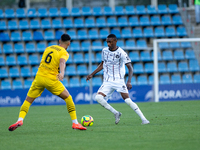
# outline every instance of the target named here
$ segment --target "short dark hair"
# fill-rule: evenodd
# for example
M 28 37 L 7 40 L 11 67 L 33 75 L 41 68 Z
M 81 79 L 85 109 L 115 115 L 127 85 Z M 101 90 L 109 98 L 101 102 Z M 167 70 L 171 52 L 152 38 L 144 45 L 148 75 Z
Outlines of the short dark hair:
M 108 38 L 112 38 L 117 39 L 116 35 L 114 34 L 110 34 L 106 37 Z
M 62 33 L 61 40 L 61 41 L 65 42 L 66 41 L 70 41 L 71 39 L 71 38 L 68 34 L 64 33 L 63 35 Z

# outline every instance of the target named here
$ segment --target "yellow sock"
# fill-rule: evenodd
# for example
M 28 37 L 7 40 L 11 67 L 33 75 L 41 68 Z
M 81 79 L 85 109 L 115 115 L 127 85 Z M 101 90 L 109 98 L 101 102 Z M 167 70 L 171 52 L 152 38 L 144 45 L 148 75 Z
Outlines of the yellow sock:
M 23 118 L 24 119 L 29 110 L 29 108 L 31 105 L 31 103 L 25 100 L 20 109 L 19 118 Z
M 71 95 L 65 99 L 66 104 L 67 108 L 68 111 L 71 117 L 71 120 L 77 119 L 75 106 L 73 101 Z

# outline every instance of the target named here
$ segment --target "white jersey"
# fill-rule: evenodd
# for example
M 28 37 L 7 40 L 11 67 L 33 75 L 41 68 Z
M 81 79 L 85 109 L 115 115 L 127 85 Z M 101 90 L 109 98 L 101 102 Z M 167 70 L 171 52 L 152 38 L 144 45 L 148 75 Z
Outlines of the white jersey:
M 124 79 L 125 73 L 125 64 L 130 63 L 131 61 L 129 57 L 125 51 L 122 48 L 118 47 L 118 49 L 114 51 L 110 51 L 108 46 L 107 48 L 103 48 L 102 53 L 102 61 L 105 63 L 103 63 L 104 81 L 115 81 L 120 79 Z

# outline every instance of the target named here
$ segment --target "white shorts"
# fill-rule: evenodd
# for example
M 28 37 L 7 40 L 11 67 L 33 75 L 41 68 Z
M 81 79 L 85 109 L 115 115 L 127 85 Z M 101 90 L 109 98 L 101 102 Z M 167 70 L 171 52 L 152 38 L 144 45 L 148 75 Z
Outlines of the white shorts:
M 124 81 L 125 80 L 119 80 L 115 81 L 104 81 L 100 88 L 99 88 L 98 92 L 104 93 L 106 95 L 105 98 L 107 101 L 112 95 L 112 94 L 115 90 L 120 93 L 128 93 L 128 90 L 126 85 Z

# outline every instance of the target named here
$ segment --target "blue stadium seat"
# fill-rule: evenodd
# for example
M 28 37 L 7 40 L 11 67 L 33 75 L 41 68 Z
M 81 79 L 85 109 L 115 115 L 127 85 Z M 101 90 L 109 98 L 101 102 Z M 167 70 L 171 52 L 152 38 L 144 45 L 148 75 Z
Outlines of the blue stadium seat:
M 174 27 L 169 26 L 165 28 L 166 32 L 166 36 L 169 37 L 175 37 L 176 35 L 176 31 Z
M 5 65 L 5 61 L 4 56 L 0 55 L 0 66 L 4 66 Z
M 55 39 L 58 40 L 59 40 L 64 32 L 63 30 L 57 30 L 55 33 Z
M 0 9 L 0 18 L 3 19 L 4 18 L 4 14 L 2 9 Z
M 163 60 L 173 60 L 173 56 L 172 51 L 168 50 L 167 50 L 163 51 L 163 52 L 162 56 Z
M 107 20 L 107 26 L 110 27 L 116 27 L 117 25 L 117 21 L 115 17 L 108 17 Z
M 14 9 L 6 9 L 4 13 L 6 19 L 7 18 L 15 18 L 15 14 Z
M 132 50 L 136 48 L 135 41 L 130 39 L 128 40 L 126 40 L 125 43 L 125 48 L 128 50 Z
M 29 89 L 31 87 L 32 81 L 31 79 L 25 79 L 24 82 L 24 87 L 25 89 Z
M 184 55 L 183 50 L 175 50 L 174 53 L 174 59 L 177 60 L 183 60 L 184 59 Z
M 56 29 L 59 29 L 63 27 L 62 24 L 61 19 L 53 19 L 52 22 L 52 27 Z
M 82 41 L 81 44 L 81 50 L 84 51 L 88 52 L 90 48 L 90 44 L 91 46 L 90 41 Z
M 138 17 L 134 16 L 133 17 L 129 17 L 129 25 L 132 26 L 139 26 L 139 22 Z
M 15 43 L 14 46 L 14 52 L 17 53 L 24 53 L 25 52 L 23 43 L 19 42 L 21 43 Z
M 6 30 L 7 28 L 6 21 L 5 20 L 1 20 L 0 23 L 0 30 Z
M 158 43 L 159 50 L 160 49 L 169 49 L 170 48 L 168 43 L 164 42 L 165 43 Z
M 9 33 L 7 32 L 1 32 L 0 35 L 0 41 L 5 42 L 11 41 L 10 40 Z
M 169 13 L 173 14 L 174 13 L 179 13 L 178 6 L 175 4 L 170 4 L 169 3 L 168 8 Z
M 182 27 L 177 27 L 177 35 L 180 37 L 187 36 L 187 32 L 185 27 L 181 26 Z
M 170 79 L 169 75 L 160 75 L 160 79 L 159 83 L 162 84 L 170 84 Z
M 38 14 L 38 17 L 43 18 L 44 17 L 48 17 L 49 16 L 48 12 L 46 8 L 38 8 L 38 12 L 37 10 Z
M 143 37 L 143 33 L 141 28 L 134 28 L 133 31 L 133 37 L 136 38 L 142 38 Z
M 32 71 L 31 75 L 34 76 L 35 76 L 38 70 L 38 66 L 34 66 L 36 67 L 32 67 Z
M 69 12 L 68 8 L 64 7 L 63 7 L 61 8 L 60 9 L 60 16 L 63 17 L 68 17 L 69 16 Z
M 102 62 L 101 52 L 97 53 L 96 54 L 96 62 L 98 63 Z
M 143 64 L 141 63 L 135 63 L 133 66 L 133 72 L 137 74 L 141 74 L 144 73 Z
M 3 44 L 3 53 L 8 54 L 12 54 L 13 52 L 13 45 L 10 43 L 5 43 L 7 44 Z
M 188 59 L 195 59 L 195 54 L 193 50 L 191 49 L 187 49 L 185 52 L 185 58 Z
M 200 67 L 198 61 L 196 59 L 192 59 L 190 60 L 189 61 L 189 67 L 190 71 L 199 71 L 200 69 Z
M 82 77 L 80 83 L 80 85 L 83 87 L 91 85 L 90 84 L 90 82 L 87 82 L 85 77 Z
M 181 72 L 188 72 L 189 70 L 187 62 L 179 62 L 178 65 L 178 70 Z
M 74 21 L 74 27 L 79 28 L 83 28 L 84 27 L 84 23 L 83 18 L 75 18 Z
M 65 70 L 66 75 L 71 76 L 73 76 L 77 74 L 76 69 L 77 68 L 73 65 L 67 65 L 66 68 L 66 72 Z
M 167 65 L 167 71 L 170 72 L 177 72 L 178 68 L 177 70 L 177 66 L 175 62 L 168 62 Z
M 85 16 L 91 16 L 92 15 L 92 11 L 90 7 L 85 7 L 87 6 L 83 7 L 82 8 L 82 15 Z
M 81 76 L 86 75 L 88 75 L 88 69 L 86 65 L 84 64 L 80 64 L 82 65 L 77 65 L 77 74 Z
M 12 86 L 12 89 L 23 89 L 22 81 L 20 80 L 13 80 L 12 84 L 13 82 Z
M 38 51 L 36 52 L 42 52 L 43 53 L 46 48 L 47 47 L 46 42 L 39 42 L 41 43 L 37 43 L 37 45 L 35 49 Z
M 20 76 L 19 69 L 18 67 L 11 67 L 13 68 L 9 68 L 9 77 L 14 78 L 18 78 Z
M 73 7 L 71 11 L 71 15 L 74 17 L 80 17 L 81 15 L 81 10 L 77 7 Z
M 42 19 L 41 22 L 41 28 L 46 29 L 50 29 L 52 27 L 50 19 Z
M 102 42 L 98 40 L 99 41 L 93 41 L 92 44 L 92 50 L 95 51 L 101 51 L 103 47 L 102 46 Z
M 79 40 L 84 40 L 88 39 L 87 29 L 86 31 L 86 29 L 82 29 L 77 31 L 77 35 Z
M 159 62 L 158 65 L 158 71 L 161 73 L 166 72 L 167 68 L 166 70 L 166 66 L 164 62 Z
M 111 34 L 115 34 L 118 39 L 122 38 L 121 37 L 121 34 L 120 29 L 111 29 L 110 33 L 111 31 Z
M 33 39 L 33 37 L 31 31 L 23 31 L 22 34 L 22 40 L 25 41 L 32 41 Z
M 100 77 L 94 77 L 93 80 L 92 85 L 95 86 L 101 86 L 103 82 L 102 78 Z
M 6 68 L 0 68 L 0 78 L 8 78 L 8 72 Z
M 85 21 L 85 27 L 90 28 L 97 26 L 95 25 L 95 21 L 94 18 L 86 18 Z
M 137 40 L 136 42 L 137 48 L 147 48 L 147 45 L 146 40 Z
M 171 78 L 171 83 L 174 84 L 178 84 L 182 83 L 181 77 L 178 73 L 177 75 L 172 75 Z
M 15 66 L 16 64 L 16 59 L 14 55 L 8 55 L 10 56 L 6 56 L 6 65 L 11 66 Z
M 160 26 L 161 24 L 160 17 L 158 16 L 151 16 L 150 21 L 151 19 L 151 25 L 156 26 Z
M 54 31 L 52 30 L 48 30 L 44 31 L 44 39 L 47 40 L 55 40 L 55 38 Z
M 141 75 L 137 77 L 137 84 L 140 85 L 147 85 L 148 83 L 147 77 L 145 75 Z
M 149 17 L 147 16 L 141 16 L 140 19 L 140 25 L 143 26 L 149 26 L 150 24 Z
M 146 27 L 148 28 L 144 28 L 144 32 L 142 33 L 144 33 L 144 37 L 149 38 L 155 37 L 154 36 L 153 28 L 151 27 Z
M 42 31 L 34 31 L 33 34 L 33 39 L 36 41 L 43 41 L 44 39 Z
M 58 17 L 59 16 L 59 12 L 57 8 L 55 7 L 51 7 L 53 8 L 49 8 L 49 16 L 52 17 Z
M 118 40 L 117 42 L 117 46 L 121 47 L 123 50 L 125 48 L 124 41 L 122 40 Z
M 100 38 L 102 39 L 106 39 L 109 34 L 109 30 L 107 29 L 103 29 L 105 28 L 101 29 L 100 30 Z
M 151 61 L 152 60 L 150 56 L 150 52 L 148 51 L 141 51 L 140 55 L 140 59 L 143 61 Z
M 77 77 L 72 77 L 74 78 L 70 78 L 69 81 L 69 87 L 80 87 L 80 85 L 79 78 Z
M 20 55 L 18 56 L 17 57 L 17 64 L 20 65 L 27 65 L 28 63 L 26 55 Z
M 25 18 L 26 16 L 26 14 L 25 9 L 21 8 L 18 8 L 16 11 L 16 17 L 19 18 Z
M 73 62 L 73 57 L 74 56 L 70 55 L 66 63 L 67 64 L 72 64 Z
M 19 29 L 23 30 L 28 29 L 29 29 L 29 25 L 28 20 L 19 20 Z
M 5 80 L 1 81 L 1 89 L 4 90 L 10 90 L 11 88 L 11 84 L 10 80 Z
M 182 83 L 193 83 L 193 80 L 191 74 L 183 74 L 182 79 Z
M 175 15 L 173 16 L 172 17 L 172 21 L 174 25 L 183 25 L 182 19 L 180 15 Z
M 155 29 L 154 33 L 156 37 L 165 37 L 165 32 L 163 27 L 155 27 Z
M 178 42 L 170 42 L 169 44 L 170 48 L 175 49 L 180 48 L 180 43 Z
M 119 25 L 117 26 L 124 27 L 128 26 L 128 21 L 127 17 L 121 16 L 123 17 L 118 17 L 117 21 L 118 19 L 117 23 L 118 22 L 117 24 Z
M 100 28 L 101 27 L 106 27 L 107 26 L 106 21 L 104 17 L 100 17 L 96 19 L 96 26 Z
M 114 10 L 115 15 L 124 15 L 124 10 L 123 6 L 115 6 L 115 12 Z
M 13 31 L 15 32 L 11 32 L 11 41 L 16 42 L 21 41 L 21 33 L 18 31 Z
M 47 46 L 49 47 L 50 46 L 54 45 L 58 45 L 57 41 L 52 41 L 48 42 Z
M 148 81 L 149 86 L 150 85 L 153 85 L 154 83 L 154 79 L 153 75 L 150 75 L 148 78 L 149 83 Z
M 147 7 L 147 13 L 151 15 L 153 14 L 157 14 L 157 10 L 155 6 L 149 5 Z
M 93 14 L 95 16 L 102 16 L 103 14 L 102 7 L 93 7 L 92 15 Z
M 8 29 L 13 30 L 14 30 L 18 29 L 18 25 L 17 20 L 9 20 L 8 23 Z
M 70 51 L 75 52 L 81 51 L 80 50 L 80 42 L 78 41 L 72 41 L 70 45 Z
M 28 53 L 32 53 L 36 52 L 36 50 L 35 43 L 31 42 L 32 43 L 26 43 L 25 47 L 25 51 Z
M 144 5 L 137 5 L 136 8 L 136 14 L 141 15 L 142 15 L 146 14 L 146 10 Z
M 98 30 L 96 29 L 90 29 L 88 33 L 88 35 L 89 39 L 95 40 L 93 39 L 99 39 L 99 37 Z
M 196 74 L 192 77 L 194 78 L 194 83 L 200 83 L 200 74 Z
M 37 12 L 35 8 L 29 8 L 27 11 L 27 15 L 30 19 L 31 18 L 37 17 Z
M 41 27 L 39 19 L 33 19 L 31 20 L 30 21 L 30 28 L 33 29 L 40 29 Z
M 38 65 L 39 63 L 39 59 L 37 54 L 31 54 L 33 55 L 29 55 L 28 60 L 29 60 L 29 64 L 32 65 Z
M 192 47 L 190 42 L 181 42 L 181 44 L 180 44 L 182 48 L 191 48 Z
M 92 59 L 91 59 L 90 58 L 89 53 L 85 53 L 85 55 L 84 59 L 85 57 L 84 61 L 85 63 L 89 63 L 90 60 L 93 62 L 91 63 L 94 63 L 96 58 L 95 57 L 94 53 L 92 53 Z
M 109 16 L 113 15 L 113 13 L 112 8 L 108 6 L 104 6 L 103 9 L 103 14 L 107 16 Z
M 21 67 L 21 76 L 24 77 L 31 77 L 31 71 L 29 67 Z
M 123 39 L 124 38 L 131 38 L 132 36 L 132 30 L 129 28 L 123 28 L 122 31 L 121 35 Z
M 168 13 L 167 6 L 165 4 L 162 4 L 158 5 L 158 13 L 161 14 L 167 14 Z
M 154 71 L 153 63 L 145 63 L 144 68 L 145 72 L 148 73 L 153 73 Z
M 161 17 L 162 25 L 172 25 L 171 16 L 167 15 L 165 15 Z
M 83 53 L 75 53 L 74 55 L 73 62 L 76 64 L 84 63 L 84 58 Z
M 134 15 L 135 14 L 135 10 L 134 6 L 130 5 L 126 6 L 125 7 L 125 14 L 128 15 Z
M 72 19 L 63 19 L 63 27 L 66 28 L 73 28 L 74 27 Z
M 64 77 L 63 81 L 61 81 L 64 86 L 67 87 L 69 86 L 68 80 L 65 78 Z

